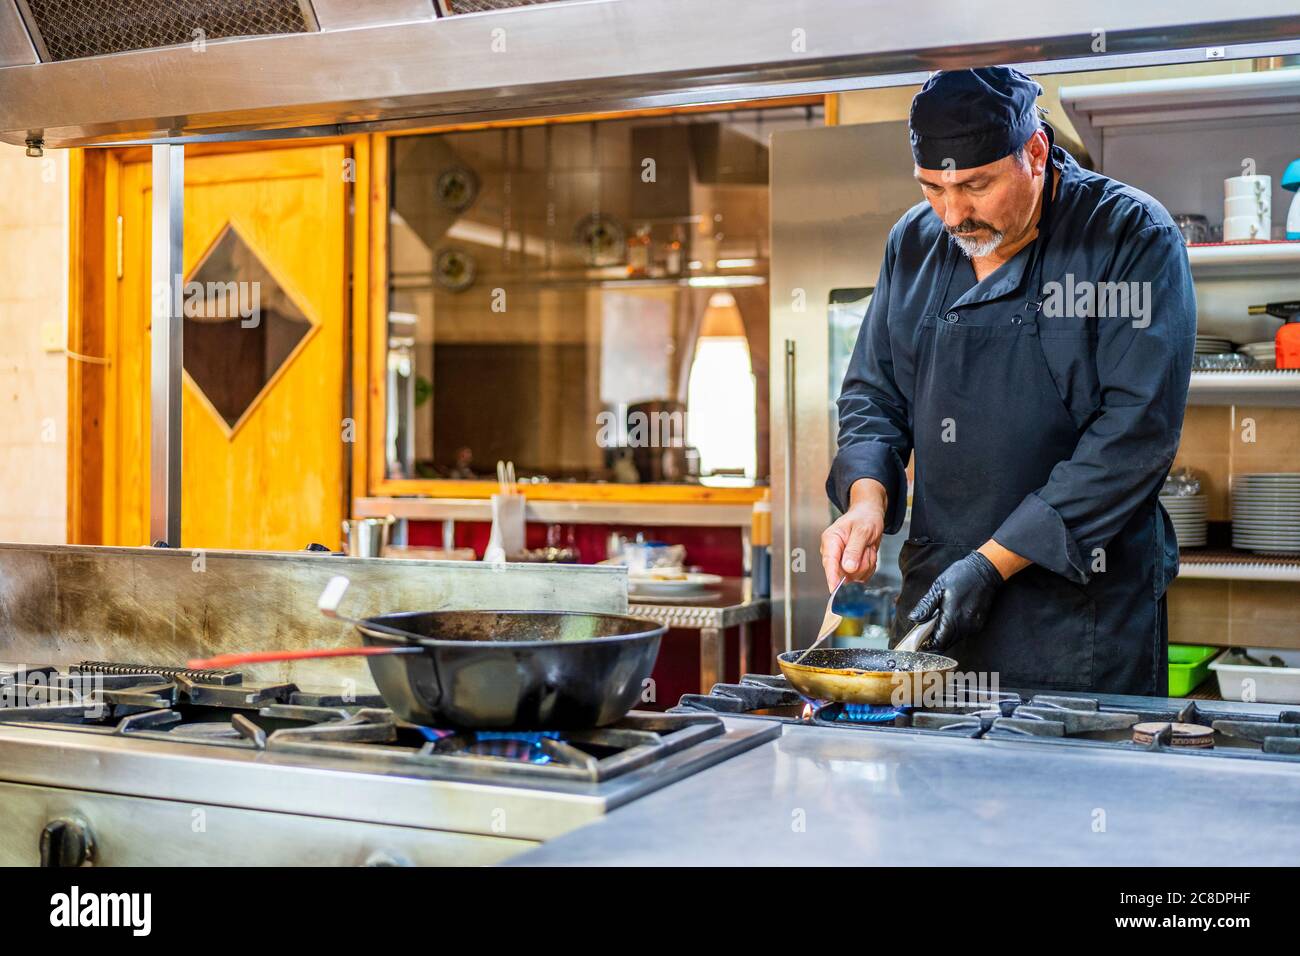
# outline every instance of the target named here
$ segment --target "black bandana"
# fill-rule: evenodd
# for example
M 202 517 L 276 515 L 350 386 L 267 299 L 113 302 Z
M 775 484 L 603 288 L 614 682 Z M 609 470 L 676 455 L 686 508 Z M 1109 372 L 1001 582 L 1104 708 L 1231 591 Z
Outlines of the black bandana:
M 977 69 L 942 71 L 930 77 L 912 101 L 909 124 L 912 149 L 916 165 L 926 170 L 967 169 L 992 163 L 1019 150 L 1042 124 L 1035 99 L 1044 92 L 1038 83 L 1017 70 L 1005 67 L 986 67 Z

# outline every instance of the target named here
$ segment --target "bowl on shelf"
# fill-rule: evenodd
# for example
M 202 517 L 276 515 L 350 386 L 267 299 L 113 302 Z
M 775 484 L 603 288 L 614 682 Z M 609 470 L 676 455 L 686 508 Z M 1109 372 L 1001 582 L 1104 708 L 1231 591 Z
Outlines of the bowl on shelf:
M 1252 369 L 1257 367 L 1257 360 L 1249 354 L 1234 352 L 1225 352 L 1216 354 L 1195 354 L 1193 360 L 1193 370 L 1200 371 L 1243 371 Z
M 1237 349 L 1238 353 L 1246 355 L 1253 359 L 1259 369 L 1276 369 L 1276 344 L 1274 340 L 1267 341 L 1243 344 Z

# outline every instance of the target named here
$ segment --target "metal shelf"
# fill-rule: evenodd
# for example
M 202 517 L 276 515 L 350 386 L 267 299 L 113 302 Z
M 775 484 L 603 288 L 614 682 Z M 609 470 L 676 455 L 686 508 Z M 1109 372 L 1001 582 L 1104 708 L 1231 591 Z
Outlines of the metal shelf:
M 1258 558 L 1245 553 L 1238 557 L 1222 560 L 1189 561 L 1187 554 L 1182 555 L 1178 579 L 1263 581 L 1268 582 L 1300 582 L 1300 556 L 1291 562 L 1282 562 L 1275 559 L 1267 561 L 1262 555 Z
M 716 273 L 670 276 L 621 277 L 617 276 L 561 276 L 549 277 L 539 274 L 527 274 L 520 272 L 509 280 L 523 288 L 565 289 L 686 287 L 703 288 L 745 288 L 765 285 L 768 280 L 766 274 L 750 273 Z M 437 282 L 423 275 L 396 277 L 391 285 L 393 289 L 403 291 L 446 291 Z
M 656 503 L 611 501 L 566 501 L 528 500 L 525 506 L 526 521 L 560 524 L 605 524 L 661 526 L 749 527 L 752 520 L 752 503 L 710 503 L 702 502 Z M 405 497 L 368 497 L 354 499 L 353 508 L 356 517 L 383 517 L 389 515 L 403 519 L 438 521 L 492 521 L 490 499 Z
M 1251 121 L 1280 123 L 1293 122 L 1300 116 L 1300 70 L 1272 70 L 1249 73 L 1232 73 L 1067 87 L 1061 90 L 1061 102 L 1093 157 L 1103 156 L 1103 132 L 1107 130 L 1147 130 L 1189 125 L 1229 128 Z
M 1255 371 L 1192 371 L 1188 402 L 1194 405 L 1220 405 L 1254 404 L 1275 407 L 1300 407 L 1300 370 L 1259 370 Z
M 1188 246 L 1187 252 L 1194 279 L 1236 279 L 1248 276 L 1261 276 L 1295 277 L 1300 271 L 1300 240 L 1294 241 L 1278 241 L 1204 244 Z

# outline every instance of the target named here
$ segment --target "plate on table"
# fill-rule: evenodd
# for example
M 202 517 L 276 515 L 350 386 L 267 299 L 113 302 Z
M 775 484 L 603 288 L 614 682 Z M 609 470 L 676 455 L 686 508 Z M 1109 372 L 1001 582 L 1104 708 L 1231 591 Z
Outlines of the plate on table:
M 639 572 L 629 572 L 629 595 L 637 598 L 658 597 L 675 598 L 693 596 L 706 593 L 723 582 L 723 578 L 719 575 L 689 572 L 678 572 L 671 576 L 658 575 Z

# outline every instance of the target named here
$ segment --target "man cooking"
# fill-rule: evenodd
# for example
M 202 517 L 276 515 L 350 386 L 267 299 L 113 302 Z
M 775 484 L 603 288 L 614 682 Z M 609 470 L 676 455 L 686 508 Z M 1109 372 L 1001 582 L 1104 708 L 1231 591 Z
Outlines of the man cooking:
M 903 579 L 895 637 L 935 614 L 939 619 L 925 650 L 955 657 L 963 672 L 997 672 L 1003 686 L 1165 696 L 1167 689 L 1166 587 L 1178 570 L 1173 525 L 1156 498 L 1178 448 L 1197 326 L 1194 293 L 1183 239 L 1164 208 L 1148 195 L 1077 165 L 1054 141 L 1034 102 L 1043 88 L 1013 68 L 985 68 L 935 73 L 913 100 L 909 120 L 916 175 L 924 196 L 891 230 L 879 278 L 838 400 L 840 445 L 826 487 L 843 514 L 821 537 L 827 583 L 871 578 L 882 533 L 898 532 L 908 509 L 907 461 L 915 455 L 911 532 L 899 558 Z

